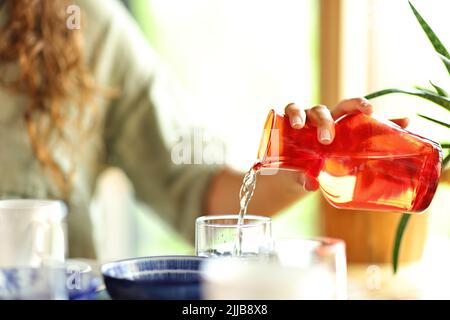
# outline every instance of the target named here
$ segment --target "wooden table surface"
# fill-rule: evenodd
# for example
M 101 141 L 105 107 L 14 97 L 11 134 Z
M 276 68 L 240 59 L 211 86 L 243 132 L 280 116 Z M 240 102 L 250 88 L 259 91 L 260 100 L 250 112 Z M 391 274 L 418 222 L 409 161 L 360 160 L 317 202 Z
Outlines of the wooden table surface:
M 400 264 L 398 275 L 394 275 L 390 264 L 373 265 L 365 264 L 349 264 L 347 269 L 348 271 L 348 299 L 450 299 L 450 240 L 447 238 L 436 238 L 428 240 L 423 258 L 420 262 L 412 264 Z

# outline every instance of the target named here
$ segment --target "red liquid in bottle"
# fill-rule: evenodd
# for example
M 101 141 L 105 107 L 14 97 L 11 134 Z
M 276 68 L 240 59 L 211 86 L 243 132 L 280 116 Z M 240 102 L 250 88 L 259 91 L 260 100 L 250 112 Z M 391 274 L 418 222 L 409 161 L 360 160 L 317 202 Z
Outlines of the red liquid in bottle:
M 317 129 L 308 125 L 300 130 L 291 128 L 287 117 L 280 116 L 271 111 L 266 121 L 265 130 L 258 153 L 258 162 L 254 168 L 258 170 L 276 168 L 302 171 L 318 181 L 323 194 L 332 205 L 339 208 L 376 210 L 380 211 L 421 212 L 428 207 L 435 193 L 441 171 L 442 159 L 442 150 L 437 143 L 407 131 L 392 122 L 383 120 L 360 113 L 343 116 L 336 123 L 336 138 L 331 145 L 322 145 L 317 140 Z

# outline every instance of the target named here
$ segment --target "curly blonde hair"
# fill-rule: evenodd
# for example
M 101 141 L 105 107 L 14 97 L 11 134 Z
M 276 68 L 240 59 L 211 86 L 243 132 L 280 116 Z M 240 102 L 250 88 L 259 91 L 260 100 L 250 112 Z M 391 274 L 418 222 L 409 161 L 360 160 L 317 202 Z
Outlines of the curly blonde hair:
M 70 193 L 74 169 L 74 165 L 68 170 L 64 170 L 56 160 L 52 152 L 55 141 L 70 144 L 65 128 L 69 119 L 73 118 L 73 104 L 77 106 L 75 118 L 76 125 L 81 128 L 81 117 L 88 107 L 95 114 L 98 89 L 92 75 L 83 58 L 83 40 L 80 30 L 69 30 L 66 25 L 67 16 L 66 12 L 67 8 L 71 3 L 67 0 L 6 0 L 6 5 L 9 12 L 9 19 L 0 29 L 0 64 L 2 75 L 8 74 L 8 68 L 19 66 L 19 72 L 14 79 L 0 79 L 3 86 L 11 89 L 16 93 L 26 95 L 29 99 L 29 103 L 23 115 L 33 152 L 43 168 L 51 175 L 63 196 L 67 197 Z

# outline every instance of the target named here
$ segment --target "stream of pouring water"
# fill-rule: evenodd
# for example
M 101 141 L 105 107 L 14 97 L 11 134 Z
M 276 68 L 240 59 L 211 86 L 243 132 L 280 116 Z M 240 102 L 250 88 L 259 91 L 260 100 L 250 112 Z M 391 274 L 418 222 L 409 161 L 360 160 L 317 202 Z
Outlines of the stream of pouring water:
M 242 231 L 245 219 L 245 215 L 247 211 L 248 205 L 254 193 L 256 186 L 256 180 L 258 171 L 256 170 L 257 165 L 255 165 L 245 174 L 242 185 L 240 191 L 240 208 L 238 220 L 237 238 L 234 253 L 235 256 L 240 256 L 242 253 Z

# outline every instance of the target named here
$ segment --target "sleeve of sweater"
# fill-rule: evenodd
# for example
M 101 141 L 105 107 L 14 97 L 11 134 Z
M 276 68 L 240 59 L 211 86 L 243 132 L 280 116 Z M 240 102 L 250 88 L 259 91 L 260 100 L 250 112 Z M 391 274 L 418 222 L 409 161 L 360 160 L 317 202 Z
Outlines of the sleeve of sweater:
M 121 92 L 119 97 L 107 104 L 105 112 L 104 127 L 104 136 L 107 164 L 119 167 L 126 173 L 133 185 L 137 198 L 149 206 L 185 237 L 192 240 L 194 236 L 195 218 L 202 214 L 205 195 L 211 178 L 218 172 L 220 166 L 201 164 L 177 164 L 172 161 L 172 148 L 166 135 L 178 130 L 180 121 L 177 117 L 177 106 L 171 94 L 171 89 L 157 56 L 150 46 L 138 27 L 125 9 L 116 1 L 101 1 L 102 5 L 92 4 L 98 1 L 81 1 L 89 13 L 88 29 L 98 35 L 90 37 L 91 58 L 96 74 L 101 83 L 118 88 Z M 95 28 L 89 28 L 92 23 L 96 24 Z

